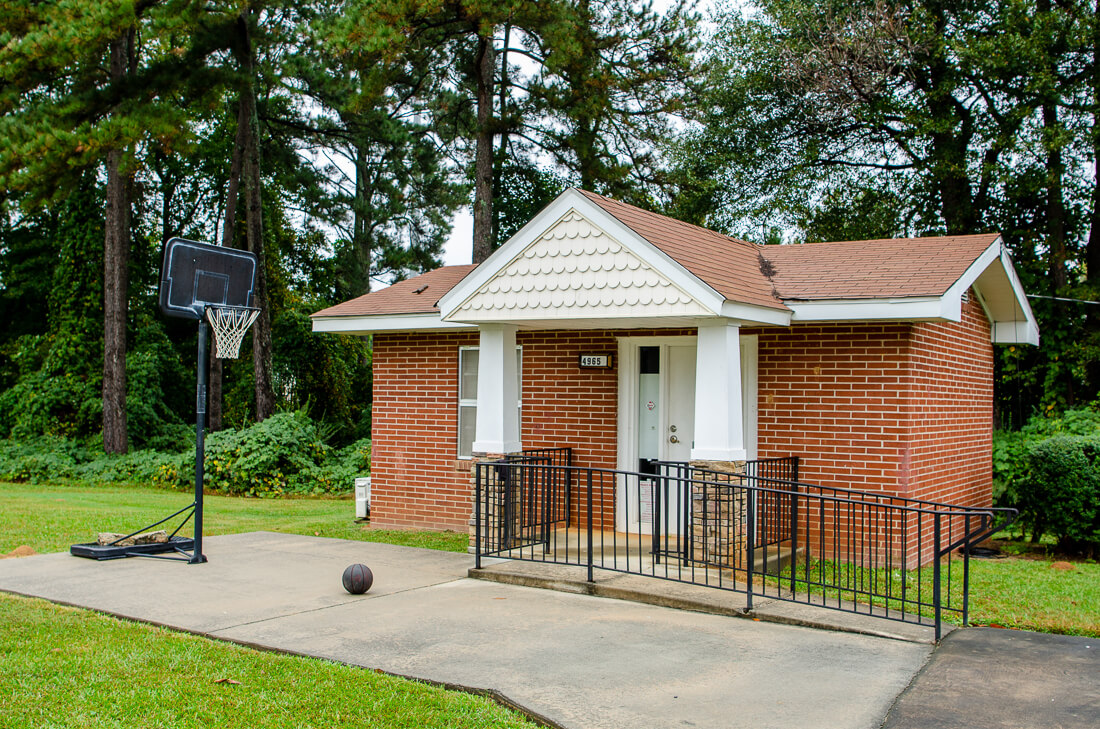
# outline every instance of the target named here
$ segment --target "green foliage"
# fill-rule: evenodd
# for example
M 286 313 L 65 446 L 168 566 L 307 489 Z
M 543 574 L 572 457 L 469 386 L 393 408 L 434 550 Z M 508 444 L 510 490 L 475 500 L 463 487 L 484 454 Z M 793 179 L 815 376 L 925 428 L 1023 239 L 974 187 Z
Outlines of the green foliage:
M 352 491 L 355 478 L 370 475 L 370 439 L 359 440 L 337 449 L 327 444 L 332 428 L 312 420 L 302 411 L 280 413 L 242 430 L 225 430 L 207 435 L 205 447 L 205 486 L 208 491 L 233 495 L 252 496 L 346 494 Z M 165 432 L 161 440 L 173 446 L 191 441 L 186 449 L 136 450 L 124 455 L 105 455 L 96 440 L 82 441 L 56 436 L 0 440 L 0 480 L 35 483 L 70 481 L 103 484 L 151 484 L 186 490 L 193 484 L 195 452 L 192 436 L 185 426 L 180 425 Z
M 994 498 L 998 505 L 1018 508 L 1021 484 L 1028 477 L 1028 446 L 1057 435 L 1070 435 L 1089 436 L 1100 435 L 1100 411 L 1090 408 L 1082 408 L 1058 413 L 1051 407 L 1046 416 L 1034 415 L 1020 431 L 998 430 L 993 433 L 993 464 Z
M 131 447 L 140 449 L 145 448 L 173 452 L 181 450 L 193 442 L 194 426 L 184 422 L 173 407 L 174 401 L 178 402 L 182 383 L 190 383 L 191 378 L 185 370 L 181 357 L 168 340 L 164 330 L 157 325 L 148 311 L 136 318 L 145 325 L 139 327 L 135 343 L 127 354 L 127 416 Z
M 358 443 L 336 453 L 327 443 L 328 432 L 300 411 L 280 413 L 240 431 L 226 430 L 210 434 L 206 441 L 205 482 L 208 489 L 221 493 L 251 496 L 261 496 L 285 493 L 330 493 L 351 491 L 355 475 L 366 475 L 370 444 Z M 185 454 L 180 462 L 179 475 L 184 484 L 193 478 L 193 450 L 189 457 Z
M 11 481 L 37 483 L 50 482 L 74 477 L 79 467 L 88 461 L 88 452 L 73 441 L 57 437 L 43 437 L 26 441 L 7 440 L 0 441 L 0 479 Z
M 1100 490 L 1096 490 L 1100 477 L 1100 463 L 1096 458 L 1100 441 L 1100 411 L 1089 408 L 1071 410 L 1058 414 L 1051 408 L 1049 416 L 1033 416 L 1020 431 L 996 431 L 993 437 L 993 460 L 994 499 L 997 505 L 1017 508 L 1021 512 L 1020 523 L 1031 532 L 1033 541 L 1037 541 L 1047 532 L 1059 539 L 1059 549 L 1073 552 L 1095 550 L 1100 542 Z
M 565 189 L 567 180 L 554 172 L 532 164 L 524 164 L 509 160 L 503 164 L 499 173 L 499 191 L 495 199 L 493 211 L 496 222 L 494 247 L 498 247 L 504 243 Z
M 1028 476 L 1020 493 L 1020 506 L 1033 528 L 1033 538 L 1049 532 L 1057 538 L 1059 549 L 1071 553 L 1081 552 L 1100 553 L 1100 435 L 1084 436 L 1068 436 L 1060 435 L 1027 445 Z
M 369 436 L 369 418 L 372 388 L 371 353 L 366 340 L 358 336 L 313 333 L 310 314 L 322 307 L 315 303 L 294 301 L 280 312 L 271 324 L 275 348 L 273 374 L 274 385 L 286 408 L 307 409 L 311 415 L 336 429 L 334 437 L 343 442 Z M 360 424 L 365 418 L 368 423 L 366 432 L 361 431 Z

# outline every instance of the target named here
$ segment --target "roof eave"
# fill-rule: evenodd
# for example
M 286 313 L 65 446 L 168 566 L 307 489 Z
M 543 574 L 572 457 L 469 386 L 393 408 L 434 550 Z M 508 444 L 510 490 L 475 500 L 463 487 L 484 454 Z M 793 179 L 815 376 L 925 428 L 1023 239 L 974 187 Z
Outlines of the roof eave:
M 327 316 L 314 315 L 312 319 L 312 332 L 320 332 L 365 335 L 377 332 L 469 330 L 476 329 L 475 325 L 461 323 L 443 322 L 438 312 L 425 313 Z

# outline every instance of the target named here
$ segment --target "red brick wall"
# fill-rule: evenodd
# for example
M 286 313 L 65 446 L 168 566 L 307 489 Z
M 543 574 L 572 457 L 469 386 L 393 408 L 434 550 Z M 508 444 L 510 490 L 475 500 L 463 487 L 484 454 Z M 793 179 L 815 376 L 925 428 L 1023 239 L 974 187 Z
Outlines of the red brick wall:
M 760 458 L 800 455 L 800 480 L 821 485 L 847 488 L 904 491 L 906 486 L 900 466 L 908 432 L 905 424 L 908 335 L 909 324 L 855 324 L 851 325 L 796 325 L 786 329 L 758 329 L 758 454 Z
M 475 333 L 376 334 L 373 338 L 374 403 L 372 417 L 372 471 L 371 525 L 384 528 L 454 529 L 465 531 L 469 515 L 469 463 L 457 460 L 457 363 L 459 346 L 477 345 L 479 336 Z
M 989 506 L 991 502 L 991 457 L 993 378 L 993 355 L 990 325 L 976 297 L 971 294 L 970 301 L 963 304 L 963 321 L 959 324 L 935 323 L 916 323 L 910 336 L 909 439 L 910 443 L 908 467 L 910 497 L 971 506 Z
M 982 505 L 989 503 L 992 388 L 992 351 L 988 324 L 976 302 L 965 305 L 964 323 L 810 325 L 754 330 L 759 336 L 759 457 L 802 455 L 800 480 L 827 486 L 888 491 L 904 495 Z M 377 334 L 374 338 L 375 391 L 372 470 L 372 524 L 386 528 L 467 529 L 471 508 L 470 462 L 457 458 L 457 370 L 459 346 L 477 345 L 477 333 Z M 576 357 L 583 352 L 617 352 L 617 336 L 694 334 L 692 330 L 631 331 L 611 332 L 521 332 L 516 339 L 523 348 L 522 440 L 525 448 L 573 447 L 575 465 L 614 468 L 616 463 L 617 407 L 617 369 L 579 369 Z M 929 436 L 926 444 L 909 445 Z
M 477 346 L 478 334 L 472 333 L 423 333 L 375 334 L 373 342 L 374 388 L 371 525 L 384 528 L 467 529 L 472 505 L 470 461 L 457 459 L 457 390 L 459 346 Z M 517 342 L 522 348 L 522 441 L 525 448 L 572 447 L 574 465 L 615 469 L 617 444 L 617 337 L 628 333 L 632 336 L 694 334 L 691 330 L 634 331 L 588 331 L 519 332 Z M 582 353 L 613 353 L 615 367 L 608 369 L 579 369 L 577 356 Z M 601 511 L 611 517 L 614 492 L 608 487 Z

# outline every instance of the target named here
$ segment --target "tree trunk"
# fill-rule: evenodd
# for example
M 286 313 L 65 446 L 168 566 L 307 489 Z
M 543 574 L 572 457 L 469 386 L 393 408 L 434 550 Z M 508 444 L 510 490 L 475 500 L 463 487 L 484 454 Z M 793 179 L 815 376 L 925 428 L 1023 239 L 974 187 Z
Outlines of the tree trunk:
M 246 92 L 241 90 L 238 100 L 238 113 L 237 128 L 231 162 L 231 166 L 220 246 L 233 248 L 242 164 L 243 149 L 248 126 L 248 106 L 244 99 Z M 223 393 L 224 371 L 222 360 L 215 356 L 216 348 L 210 347 L 208 389 L 208 430 L 217 431 L 223 429 Z
M 493 40 L 491 36 L 480 36 L 476 69 L 476 92 L 478 129 L 475 153 L 475 197 L 473 215 L 473 240 L 472 263 L 480 263 L 487 259 L 492 252 L 492 189 L 493 167 L 493 132 L 491 127 L 493 100 L 492 90 L 495 71 Z
M 103 432 L 104 448 L 107 453 L 120 454 L 128 451 L 126 407 L 126 354 L 128 275 L 131 215 L 130 184 L 121 171 L 123 151 L 119 149 L 110 149 L 107 155 L 107 177 L 104 254 L 104 359 L 103 382 Z M 112 83 L 120 82 L 129 72 L 133 63 L 134 33 L 131 29 L 110 44 L 110 72 Z
M 371 201 L 366 167 L 368 151 L 362 145 L 357 143 L 355 165 L 356 172 L 355 183 L 355 199 L 353 205 L 353 268 L 350 280 L 352 296 L 356 297 L 371 292 L 372 244 L 372 221 L 370 205 Z
M 1049 147 L 1047 151 L 1047 190 L 1046 201 L 1048 264 L 1052 293 L 1056 294 L 1068 284 L 1066 240 L 1066 211 L 1063 196 L 1064 165 L 1061 147 L 1061 125 L 1058 114 L 1058 90 L 1052 89 L 1044 95 L 1041 108 L 1043 125 Z M 1049 15 L 1051 11 L 1051 0 L 1038 0 L 1036 8 L 1041 15 Z M 1046 60 L 1050 60 L 1054 49 L 1047 49 Z M 1057 70 L 1048 66 L 1045 70 L 1053 75 Z
M 241 113 L 248 119 L 243 150 L 242 178 L 248 249 L 256 255 L 258 262 L 253 304 L 261 310 L 253 327 L 253 357 L 255 392 L 255 413 L 257 422 L 264 420 L 274 414 L 275 398 L 271 382 L 272 344 L 263 237 L 259 136 L 259 131 L 255 92 L 255 62 L 247 16 L 242 16 L 245 66 L 248 82 L 242 98 L 247 104 L 247 114 Z
M 1095 130 L 1100 129 L 1100 0 L 1096 0 L 1093 28 L 1092 55 L 1092 90 L 1092 143 L 1094 160 L 1092 202 L 1089 236 L 1085 253 L 1086 279 L 1090 296 L 1095 301 L 1100 294 L 1100 137 Z M 1088 389 L 1084 396 L 1090 400 L 1095 399 L 1100 390 L 1100 361 L 1092 357 L 1087 365 Z M 1087 306 L 1086 329 L 1093 338 L 1100 332 L 1100 306 Z
M 492 199 L 499 204 L 504 177 L 504 169 L 507 159 L 509 136 L 509 124 L 513 121 L 508 118 L 507 107 L 507 101 L 509 82 L 508 51 L 510 40 L 511 22 L 505 24 L 503 34 L 502 51 L 500 61 L 499 118 L 502 123 L 500 127 L 500 139 L 494 159 L 494 169 L 491 192 Z M 492 226 L 490 236 L 494 248 L 500 246 L 503 242 L 500 238 L 500 205 L 495 203 L 492 208 Z

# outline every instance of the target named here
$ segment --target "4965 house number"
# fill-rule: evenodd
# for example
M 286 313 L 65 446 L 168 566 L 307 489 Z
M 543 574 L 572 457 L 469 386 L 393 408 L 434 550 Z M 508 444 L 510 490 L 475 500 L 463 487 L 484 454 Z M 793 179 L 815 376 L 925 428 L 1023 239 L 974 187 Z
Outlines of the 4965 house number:
M 612 365 L 612 355 L 608 354 L 579 354 L 579 366 L 582 368 L 610 368 Z

